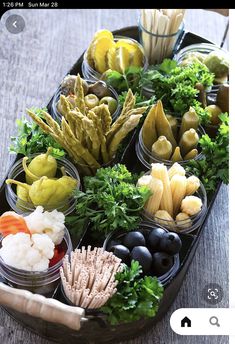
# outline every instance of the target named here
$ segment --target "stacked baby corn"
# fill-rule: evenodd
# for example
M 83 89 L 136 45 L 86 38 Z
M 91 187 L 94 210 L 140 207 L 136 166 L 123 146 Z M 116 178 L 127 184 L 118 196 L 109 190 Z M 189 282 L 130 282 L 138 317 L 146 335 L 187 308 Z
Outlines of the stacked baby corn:
M 183 115 L 180 127 L 176 118 L 170 115 L 165 115 L 161 101 L 159 100 L 156 105 L 152 106 L 144 122 L 142 130 L 142 138 L 144 146 L 148 150 L 152 157 L 158 160 L 170 160 L 175 162 L 180 161 L 193 159 L 198 155 L 197 144 L 198 146 L 199 137 L 197 132 L 199 124 L 199 118 L 193 107 L 190 107 L 189 111 Z
M 69 263 L 69 257 L 66 255 L 63 261 L 63 266 L 60 270 L 61 278 L 65 294 L 74 305 L 84 307 L 82 308 L 94 309 L 99 308 L 105 304 L 108 300 L 116 291 L 116 287 L 117 281 L 115 281 L 115 274 L 121 270 L 121 259 L 117 258 L 113 253 L 105 251 L 101 248 L 95 247 L 93 251 L 89 245 L 88 248 L 82 247 L 82 249 L 76 249 L 71 255 L 71 260 Z
M 60 126 L 45 110 L 43 114 L 45 121 L 29 110 L 26 111 L 32 119 L 40 126 L 42 130 L 53 137 L 68 153 L 73 160 L 78 166 L 81 172 L 88 175 L 93 174 L 103 164 L 107 164 L 114 158 L 119 145 L 129 132 L 133 130 L 138 124 L 142 114 L 146 111 L 147 107 L 134 108 L 136 99 L 131 90 L 128 91 L 121 114 L 116 121 L 112 124 L 112 119 L 107 105 L 103 104 L 95 107 L 90 110 L 86 107 L 84 99 L 84 93 L 81 79 L 78 73 L 75 84 L 75 97 L 76 107 L 72 110 L 70 104 L 64 96 L 61 96 L 60 103 L 63 115 Z
M 174 163 L 172 167 L 168 170 L 164 164 L 158 163 L 153 164 L 149 175 L 143 175 L 138 181 L 139 186 L 145 186 L 149 187 L 153 194 L 145 205 L 145 209 L 146 213 L 155 219 L 160 224 L 170 229 L 186 229 L 192 226 L 192 220 L 191 216 L 198 214 L 201 210 L 202 206 L 202 202 L 200 198 L 193 195 L 200 187 L 200 180 L 195 176 L 186 177 L 184 168 L 177 163 Z

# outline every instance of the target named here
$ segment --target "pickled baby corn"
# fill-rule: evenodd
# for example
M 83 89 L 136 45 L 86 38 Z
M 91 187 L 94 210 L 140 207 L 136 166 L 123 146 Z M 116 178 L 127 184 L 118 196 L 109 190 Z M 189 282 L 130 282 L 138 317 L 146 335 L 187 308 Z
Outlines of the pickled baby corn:
M 165 136 L 160 136 L 156 142 L 152 145 L 152 155 L 156 158 L 167 160 L 169 160 L 171 155 L 172 155 L 172 147 L 171 143 L 167 140 Z
M 186 191 L 187 180 L 185 176 L 177 175 L 176 173 L 171 179 L 170 183 L 172 196 L 173 206 L 173 212 L 175 216 L 178 214 L 183 198 L 185 197 Z
M 182 201 L 181 205 L 181 209 L 182 211 L 190 216 L 194 215 L 200 212 L 200 211 L 202 207 L 202 202 L 200 198 L 196 196 L 186 196 Z
M 163 185 L 162 181 L 153 177 L 151 177 L 150 183 L 147 185 L 150 190 L 151 190 L 152 194 L 152 195 L 149 199 L 145 205 L 145 209 L 149 214 L 153 215 L 158 211 L 162 197 L 163 193 Z
M 173 215 L 173 205 L 171 189 L 170 185 L 170 181 L 166 166 L 163 164 L 157 163 L 150 166 L 152 166 L 151 173 L 152 177 L 156 178 L 162 181 L 163 185 L 163 191 L 162 198 L 160 204 L 160 209 L 162 210 L 166 210 L 172 217 Z
M 186 193 L 187 196 L 193 195 L 199 188 L 200 186 L 200 180 L 195 176 L 191 176 L 187 178 Z
M 175 224 L 174 220 L 169 213 L 165 210 L 158 210 L 155 214 L 154 218 L 155 218 L 156 221 L 164 227 L 170 228 L 173 229 L 175 228 Z
M 176 224 L 177 228 L 182 229 L 182 228 L 185 229 L 190 228 L 192 225 L 192 221 L 189 216 L 188 214 L 181 212 L 182 213 L 178 213 L 178 215 L 176 217 Z
M 185 170 L 181 165 L 176 162 L 176 163 L 173 164 L 168 171 L 169 178 L 171 179 L 174 175 L 178 175 L 185 176 Z
M 147 186 L 149 185 L 151 180 L 153 177 L 150 175 L 145 175 L 141 177 L 140 177 L 137 182 L 137 186 L 141 187 L 142 186 Z

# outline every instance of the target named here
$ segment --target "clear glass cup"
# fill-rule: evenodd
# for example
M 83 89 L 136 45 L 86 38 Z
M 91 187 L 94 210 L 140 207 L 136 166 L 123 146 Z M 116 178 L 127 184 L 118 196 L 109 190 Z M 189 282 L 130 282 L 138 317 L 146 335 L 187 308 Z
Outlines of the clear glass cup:
M 61 121 L 62 116 L 57 107 L 60 98 L 61 92 L 61 87 L 59 87 L 56 92 L 53 98 L 51 108 L 51 114 L 53 118 L 59 122 Z M 112 96 L 117 102 L 117 107 L 115 111 L 112 115 L 112 117 L 113 121 L 115 121 L 119 115 L 121 111 L 121 105 L 120 105 L 117 92 L 110 86 L 108 86 L 108 88 L 111 94 L 111 98 Z M 89 85 L 93 84 L 96 81 L 86 80 L 85 80 L 88 84 Z M 105 84 L 106 85 L 103 81 L 99 81 Z
M 144 51 L 150 65 L 159 64 L 165 59 L 163 58 L 168 58 L 172 57 L 177 50 L 184 31 L 184 23 L 181 24 L 178 31 L 169 35 L 159 34 L 155 32 L 151 32 L 146 29 L 142 24 L 139 18 L 139 34 L 140 42 L 144 49 Z
M 5 189 L 5 193 L 7 201 L 11 208 L 16 212 L 20 214 L 33 212 L 37 208 L 33 204 L 19 198 L 16 193 L 16 185 L 12 184 L 6 184 Z M 66 215 L 72 213 L 75 208 L 76 204 L 76 199 L 72 196 L 59 204 L 47 206 L 49 207 L 44 206 L 44 210 L 51 211 L 55 209 L 62 212 Z M 64 167 L 67 175 L 77 180 L 79 188 L 81 184 L 79 174 L 77 169 L 68 159 L 64 158 L 59 158 L 61 159 L 57 159 L 57 167 L 58 165 L 57 171 L 59 171 L 61 167 Z M 18 160 L 11 168 L 8 174 L 8 179 L 13 179 L 25 182 L 25 173 L 22 164 L 23 158 Z M 29 156 L 29 163 L 38 153 L 33 155 Z
M 160 283 L 164 286 L 166 286 L 175 276 L 178 270 L 179 270 L 180 264 L 179 254 L 175 254 L 173 257 L 174 259 L 174 263 L 170 270 L 165 273 L 164 275 L 158 276 L 158 279 Z M 111 248 L 114 244 L 118 244 L 122 242 L 122 237 L 128 233 L 124 231 L 116 231 L 111 233 L 106 237 L 106 238 L 103 245 L 103 249 L 109 252 Z M 152 230 L 157 227 L 158 228 L 162 228 L 165 232 L 169 231 L 164 227 L 160 225 L 156 224 L 151 221 L 142 221 L 139 226 L 140 227 L 136 230 L 141 232 L 144 236 L 146 235 Z
M 87 60 L 86 52 L 85 51 L 82 66 L 82 73 L 84 77 L 85 78 L 94 82 L 100 80 L 100 79 L 102 75 L 90 66 Z M 121 36 L 115 36 L 114 39 L 115 43 L 116 42 L 120 39 L 126 39 L 130 40 L 134 43 L 138 45 L 143 52 L 143 55 L 144 53 L 144 52 L 143 48 L 140 43 L 133 39 L 129 37 Z M 146 58 L 145 55 L 144 54 L 143 62 L 143 69 L 146 70 L 148 66 L 148 63 Z
M 175 60 L 180 64 L 187 58 L 187 56 L 193 53 L 199 53 L 207 55 L 212 52 L 216 52 L 224 54 L 226 56 L 228 56 L 228 52 L 225 50 L 214 44 L 206 43 L 200 43 L 198 44 L 194 44 L 184 47 L 186 48 L 181 49 L 175 54 L 174 59 Z M 219 87 L 221 83 L 219 83 L 212 86 L 212 87 L 207 90 L 207 92 L 217 92 Z M 228 84 L 228 80 L 224 82 Z
M 63 257 L 54 265 L 50 267 L 44 271 L 28 271 L 15 268 L 6 264 L 0 256 L 0 273 L 5 280 L 6 280 L 8 284 L 17 289 L 25 289 L 35 293 L 43 295 L 50 298 L 53 294 L 60 281 L 60 268 L 63 262 Z M 64 238 L 61 244 L 59 244 L 64 246 L 65 255 L 70 253 L 72 250 L 72 244 L 68 230 L 65 228 Z M 0 238 L 0 248 L 1 246 L 1 242 L 2 238 Z
M 139 136 L 137 142 L 136 140 L 135 148 L 136 154 L 139 160 L 142 164 L 144 166 L 148 169 L 152 168 L 151 167 L 151 163 L 164 163 L 165 165 L 170 167 L 170 166 L 174 164 L 174 162 L 170 160 L 166 160 L 154 157 L 149 149 L 144 145 L 142 135 L 142 128 L 139 133 Z M 197 131 L 199 138 L 200 139 L 205 133 L 204 129 L 200 124 L 197 130 Z M 184 166 L 191 160 L 184 160 L 182 161 L 178 161 L 179 164 Z M 192 160 L 198 160 L 202 158 L 202 154 L 200 151 L 199 154 Z M 178 121 L 178 130 L 180 127 L 182 118 L 178 117 L 176 117 Z
M 196 214 L 192 216 L 190 216 L 188 220 L 184 220 L 178 221 L 172 220 L 174 221 L 165 220 L 155 217 L 144 210 L 143 209 L 142 215 L 144 219 L 155 224 L 155 226 L 162 226 L 168 230 L 168 231 L 172 231 L 180 233 L 191 233 L 193 232 L 201 226 L 205 218 L 207 211 L 207 196 L 206 191 L 202 183 L 200 181 L 200 186 L 198 190 L 194 193 L 194 196 L 196 196 L 200 198 L 202 202 L 202 207 L 200 211 Z M 188 173 L 187 172 L 186 177 L 190 177 L 192 175 Z M 150 174 L 149 170 L 146 174 Z

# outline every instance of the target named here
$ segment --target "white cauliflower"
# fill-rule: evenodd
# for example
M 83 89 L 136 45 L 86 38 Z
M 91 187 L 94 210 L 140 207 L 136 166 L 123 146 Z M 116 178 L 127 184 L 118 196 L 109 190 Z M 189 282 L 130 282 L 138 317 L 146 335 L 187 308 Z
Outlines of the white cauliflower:
M 65 227 L 64 223 L 65 221 L 65 217 L 63 213 L 56 210 L 54 210 L 50 212 L 47 211 L 43 212 L 43 208 L 42 206 L 38 206 L 35 210 L 34 212 L 24 218 L 29 229 L 31 233 L 37 233 L 42 234 L 40 233 L 46 234 L 51 238 L 55 245 L 59 245 L 62 241 L 64 236 L 64 231 Z
M 16 234 L 11 234 L 5 237 L 2 241 L 2 247 L 0 250 L 0 256 L 6 264 L 15 268 L 24 270 L 29 271 L 44 271 L 48 269 L 49 265 L 49 261 L 54 255 L 54 250 L 55 246 L 53 242 L 50 237 L 44 234 L 35 234 L 31 235 L 24 233 L 20 232 Z

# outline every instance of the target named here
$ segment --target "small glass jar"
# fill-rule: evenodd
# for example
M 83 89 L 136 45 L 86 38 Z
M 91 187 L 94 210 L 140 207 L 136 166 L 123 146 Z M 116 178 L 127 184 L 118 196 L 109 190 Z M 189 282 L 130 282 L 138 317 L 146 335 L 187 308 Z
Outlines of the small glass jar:
M 94 82 L 100 80 L 100 79 L 102 75 L 90 66 L 87 60 L 86 52 L 85 51 L 82 66 L 82 73 L 84 77 L 85 78 Z M 146 57 L 145 57 L 143 48 L 140 43 L 133 39 L 129 37 L 121 36 L 115 36 L 114 38 L 114 42 L 116 42 L 120 39 L 127 39 L 138 45 L 138 46 L 141 50 L 143 53 L 143 69 L 146 70 L 148 66 L 148 63 Z
M 15 268 L 6 264 L 0 256 L 0 273 L 4 278 L 8 284 L 17 289 L 25 289 L 35 293 L 43 295 L 47 297 L 51 297 L 59 283 L 60 279 L 60 268 L 63 262 L 63 257 L 54 265 L 50 267 L 45 271 L 28 271 Z M 63 245 L 65 254 L 70 254 L 73 248 L 68 230 L 65 227 L 65 232 L 63 242 L 59 245 Z M 1 247 L 1 241 L 0 244 Z
M 166 286 L 174 277 L 179 269 L 180 265 L 180 263 L 179 254 L 175 254 L 173 257 L 174 261 L 173 266 L 164 275 L 157 277 L 160 283 L 164 286 Z M 127 234 L 127 232 L 121 231 L 117 231 L 110 233 L 106 238 L 103 245 L 103 249 L 107 251 L 110 251 L 112 246 L 115 244 L 116 245 L 121 243 L 122 241 L 122 237 Z M 166 232 L 168 232 L 168 230 L 162 226 L 157 224 L 157 225 L 152 222 L 154 221 L 145 221 L 141 222 L 138 229 L 137 230 L 139 231 L 145 236 L 152 230 L 157 227 L 163 228 L 162 229 Z
M 146 29 L 142 24 L 139 18 L 139 33 L 140 43 L 142 44 L 146 56 L 150 65 L 159 64 L 165 59 L 163 58 L 168 58 L 172 57 L 177 50 L 184 31 L 184 23 L 182 22 L 177 32 L 168 35 L 162 34 L 158 34 L 155 32 L 151 32 Z
M 53 118 L 59 122 L 61 122 L 62 115 L 61 114 L 58 110 L 57 106 L 60 98 L 61 92 L 61 87 L 59 87 L 56 92 L 53 98 L 51 108 L 51 114 Z M 108 86 L 108 88 L 111 94 L 111 98 L 112 96 L 117 102 L 117 107 L 115 111 L 112 115 L 112 117 L 113 121 L 115 121 L 119 115 L 121 111 L 121 105 L 120 105 L 117 92 L 110 86 Z M 88 84 L 89 85 L 93 84 L 95 82 L 90 80 L 85 80 Z M 101 82 L 106 85 L 105 82 L 101 81 L 99 82 Z
M 151 167 L 151 163 L 163 163 L 167 166 L 169 167 L 174 164 L 174 162 L 170 160 L 166 160 L 154 157 L 149 149 L 144 145 L 142 135 L 142 128 L 139 133 L 139 137 L 137 141 L 136 140 L 135 148 L 136 154 L 139 160 L 142 164 L 142 165 L 148 169 L 152 168 Z M 200 139 L 205 133 L 204 129 L 200 124 L 197 130 L 197 131 L 199 138 Z M 187 163 L 191 160 L 184 160 L 182 161 L 178 161 L 179 164 L 183 166 L 188 164 Z M 192 160 L 198 160 L 202 158 L 202 154 L 200 151 L 199 154 Z M 178 128 L 180 128 L 182 118 L 176 117 L 178 121 Z
M 201 226 L 205 218 L 207 211 L 207 196 L 206 191 L 202 183 L 200 181 L 200 186 L 198 190 L 192 195 L 200 198 L 202 202 L 202 207 L 200 211 L 196 214 L 192 216 L 188 217 L 190 218 L 186 220 L 177 221 L 173 220 L 174 221 L 165 220 L 155 217 L 144 210 L 143 211 L 142 215 L 144 219 L 155 224 L 155 226 L 162 226 L 168 230 L 168 231 L 172 231 L 180 233 L 188 233 L 186 234 L 193 232 Z M 185 177 L 189 177 L 192 175 L 188 173 Z M 150 171 L 146 173 L 146 174 L 150 174 Z M 189 222 L 190 219 L 190 224 Z
M 19 198 L 16 193 L 16 185 L 12 184 L 6 184 L 5 191 L 6 198 L 8 203 L 12 209 L 16 212 L 20 214 L 33 212 L 37 208 L 33 204 Z M 76 201 L 74 197 L 71 197 L 60 203 L 55 205 L 43 206 L 44 210 L 51 211 L 55 209 L 62 212 L 66 215 L 72 213 L 76 205 Z M 59 158 L 61 159 L 57 159 L 57 170 L 59 173 L 61 167 L 65 168 L 66 175 L 70 176 L 78 181 L 79 188 L 81 184 L 79 175 L 77 169 L 68 159 L 64 158 Z M 22 165 L 23 157 L 22 159 L 17 160 L 15 164 L 11 167 L 7 178 L 25 182 L 25 173 Z M 34 154 L 29 157 L 29 162 L 39 154 Z M 62 174 L 58 176 L 59 178 Z
M 214 44 L 206 43 L 202 43 L 198 44 L 194 44 L 187 46 L 184 48 L 178 51 L 178 53 L 174 56 L 174 60 L 176 60 L 179 64 L 183 62 L 183 60 L 185 60 L 189 54 L 194 53 L 199 53 L 207 55 L 212 52 L 215 52 L 222 53 L 226 56 L 228 56 L 228 52 L 225 50 Z M 216 94 L 219 88 L 220 84 L 220 83 L 214 85 L 206 91 L 210 92 L 216 92 Z

